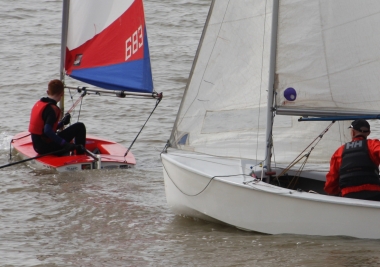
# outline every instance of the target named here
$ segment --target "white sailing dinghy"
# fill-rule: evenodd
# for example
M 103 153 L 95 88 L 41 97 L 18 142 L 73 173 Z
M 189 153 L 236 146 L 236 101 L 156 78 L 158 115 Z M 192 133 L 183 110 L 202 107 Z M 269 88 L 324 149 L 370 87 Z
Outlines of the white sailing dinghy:
M 67 75 L 75 79 L 97 87 L 93 89 L 67 86 L 65 87 L 76 89 L 81 95 L 74 105 L 85 95 L 89 92 L 100 94 L 113 94 L 119 97 L 131 96 L 157 98 L 156 107 L 163 95 L 154 92 L 147 35 L 145 24 L 143 0 L 63 0 L 63 6 L 61 60 L 61 81 Z M 30 159 L 34 158 L 31 166 L 38 168 L 42 167 L 53 168 L 59 171 L 70 171 L 94 169 L 129 168 L 135 165 L 136 161 L 132 153 L 122 145 L 106 139 L 88 135 L 86 141 L 87 155 L 79 155 L 57 156 L 51 155 L 39 157 L 33 148 L 29 132 L 23 132 L 16 135 L 12 141 L 12 145 L 22 158 Z
M 351 199 L 325 195 L 323 188 L 331 155 L 340 145 L 349 140 L 349 123 L 356 118 L 376 118 L 380 109 L 379 77 L 380 65 L 380 1 L 360 0 L 312 0 L 306 1 L 286 0 L 213 0 L 201 40 L 169 142 L 161 155 L 167 201 L 173 211 L 179 214 L 218 221 L 246 230 L 272 234 L 292 234 L 334 236 L 340 235 L 362 238 L 379 238 L 380 202 Z M 298 122 L 299 117 L 316 121 Z

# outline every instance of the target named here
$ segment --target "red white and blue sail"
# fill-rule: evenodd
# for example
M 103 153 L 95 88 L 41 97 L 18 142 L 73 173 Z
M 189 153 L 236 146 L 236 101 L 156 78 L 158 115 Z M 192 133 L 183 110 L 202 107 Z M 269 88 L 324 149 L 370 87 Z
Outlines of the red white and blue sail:
M 149 51 L 145 21 L 143 4 L 142 0 L 70 0 L 69 17 L 65 64 L 66 74 L 73 78 L 104 89 L 149 93 L 153 92 L 153 85 Z

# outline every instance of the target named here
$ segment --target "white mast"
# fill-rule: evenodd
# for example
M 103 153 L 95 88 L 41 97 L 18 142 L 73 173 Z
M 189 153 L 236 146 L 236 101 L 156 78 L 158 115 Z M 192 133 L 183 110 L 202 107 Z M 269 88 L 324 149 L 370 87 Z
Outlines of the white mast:
M 68 28 L 69 16 L 69 12 L 70 0 L 63 0 L 62 24 L 61 43 L 61 48 L 60 69 L 60 81 L 64 81 L 65 76 L 65 72 L 64 68 L 65 62 L 66 47 L 67 41 Z M 62 115 L 64 112 L 64 96 L 63 96 L 60 102 L 60 107 L 62 111 Z
M 269 74 L 268 91 L 268 96 L 267 115 L 266 138 L 266 144 L 267 146 L 266 148 L 265 165 L 268 173 L 271 171 L 271 156 L 272 156 L 271 152 L 273 144 L 272 141 L 273 116 L 274 108 L 274 86 L 276 63 L 277 37 L 278 26 L 279 4 L 279 0 L 273 0 L 272 23 L 271 39 L 270 62 Z M 269 177 L 268 180 L 269 183 Z

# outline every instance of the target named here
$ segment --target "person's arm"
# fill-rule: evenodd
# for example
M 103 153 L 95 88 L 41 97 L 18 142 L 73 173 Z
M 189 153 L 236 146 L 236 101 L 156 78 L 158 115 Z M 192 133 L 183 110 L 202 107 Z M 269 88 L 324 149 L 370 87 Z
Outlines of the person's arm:
M 44 134 L 50 138 L 54 142 L 60 145 L 60 146 L 64 146 L 66 143 L 66 141 L 60 137 L 54 132 L 53 127 L 49 124 L 45 124 L 44 129 Z
M 64 146 L 66 143 L 66 141 L 60 137 L 54 132 L 53 127 L 57 119 L 56 116 L 56 114 L 53 109 L 50 105 L 47 105 L 44 111 L 43 112 L 43 119 L 45 123 L 44 128 L 44 134 L 54 142 L 60 145 L 60 146 Z
M 333 155 L 330 162 L 330 169 L 326 176 L 326 182 L 324 188 L 325 192 L 331 195 L 337 196 L 340 195 L 341 189 L 340 191 L 339 184 L 339 179 L 340 157 L 338 155 L 339 148 Z
M 370 153 L 370 157 L 373 162 L 377 165 L 379 166 L 380 164 L 380 141 L 377 139 L 369 139 L 367 142 Z

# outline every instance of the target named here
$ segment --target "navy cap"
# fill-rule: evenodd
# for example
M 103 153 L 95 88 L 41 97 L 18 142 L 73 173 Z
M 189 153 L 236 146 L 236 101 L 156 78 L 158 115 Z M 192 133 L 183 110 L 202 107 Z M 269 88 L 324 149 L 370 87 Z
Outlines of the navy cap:
M 370 127 L 369 123 L 366 120 L 362 119 L 357 119 L 359 120 L 354 120 L 351 124 L 349 128 L 352 128 L 357 131 L 364 133 L 370 132 Z

